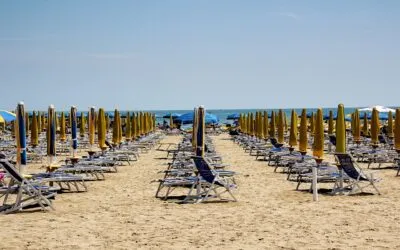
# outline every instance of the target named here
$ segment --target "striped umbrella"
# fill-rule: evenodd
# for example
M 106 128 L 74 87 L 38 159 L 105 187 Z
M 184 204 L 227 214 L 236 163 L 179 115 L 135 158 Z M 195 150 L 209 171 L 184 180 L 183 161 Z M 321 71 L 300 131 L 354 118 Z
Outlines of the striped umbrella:
M 56 155 L 56 116 L 55 109 L 53 105 L 50 105 L 48 109 L 48 113 L 47 118 L 48 116 L 47 128 L 46 132 L 47 142 L 47 154 L 50 166 L 52 165 L 54 158 Z
M 14 123 L 15 129 L 15 133 L 17 145 L 17 164 L 19 168 L 20 173 L 23 174 L 25 167 L 27 163 L 26 142 L 25 117 L 24 104 L 25 103 L 21 102 L 17 105 L 16 114 L 16 122 Z
M 204 156 L 204 152 L 205 144 L 204 146 L 205 140 L 205 110 L 203 106 L 200 106 L 198 109 L 198 116 L 197 121 L 198 119 L 197 128 L 197 139 L 196 156 Z
M 95 119 L 96 115 L 95 111 L 95 107 L 91 107 L 89 110 L 88 118 L 88 122 L 89 138 L 90 149 L 92 149 L 94 145 L 95 141 Z
M 338 108 L 336 122 L 336 153 L 346 153 L 346 128 L 345 124 L 344 105 L 339 103 Z
M 75 159 L 78 146 L 77 131 L 77 108 L 74 106 L 72 106 L 70 110 L 70 115 L 71 131 L 71 135 L 72 141 L 71 139 L 72 153 L 72 157 Z
M 38 120 L 36 116 L 36 112 L 34 110 L 32 116 L 31 133 L 31 143 L 32 147 L 36 147 L 39 143 L 38 142 Z
M 307 134 L 307 113 L 306 109 L 303 109 L 302 111 L 300 124 L 299 135 L 299 150 L 302 154 L 306 154 L 307 152 L 307 145 L 308 141 Z
M 5 110 L 0 110 L 0 123 L 4 123 L 11 122 L 15 120 L 16 120 L 16 114 L 13 113 Z

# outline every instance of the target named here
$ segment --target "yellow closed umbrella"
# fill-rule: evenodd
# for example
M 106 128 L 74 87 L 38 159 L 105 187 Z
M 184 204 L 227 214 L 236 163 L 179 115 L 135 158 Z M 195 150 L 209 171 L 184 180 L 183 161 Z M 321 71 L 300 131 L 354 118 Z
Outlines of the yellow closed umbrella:
M 354 113 L 354 123 L 353 121 L 354 131 L 353 136 L 354 140 L 356 143 L 360 143 L 361 142 L 361 138 L 360 121 L 359 112 L 357 108 Z
M 253 136 L 255 135 L 255 131 L 254 120 L 253 113 L 250 113 L 250 135 Z
M 394 130 L 394 140 L 395 150 L 399 152 L 400 154 L 400 109 L 396 109 L 395 117 Z
M 271 116 L 269 130 L 269 137 L 271 138 L 275 138 L 276 125 L 275 124 L 275 115 L 274 111 L 271 111 Z
M 97 119 L 98 125 L 98 143 L 99 147 L 103 152 L 107 147 L 105 142 L 106 140 L 106 126 L 105 113 L 103 108 L 100 108 L 98 112 L 98 121 Z
M 307 150 L 308 139 L 307 132 L 308 128 L 307 121 L 307 113 L 306 109 L 303 109 L 302 111 L 300 124 L 299 135 L 299 150 L 302 154 L 306 154 Z
M 379 113 L 377 109 L 375 108 L 374 107 L 372 111 L 371 128 L 371 143 L 373 146 L 378 145 L 378 141 L 379 127 Z
M 25 114 L 25 123 L 26 137 L 30 136 L 29 135 L 30 125 L 29 115 L 27 111 Z
M 37 120 L 37 128 L 38 134 L 40 134 L 42 130 L 42 125 L 41 112 L 38 111 Z
M 114 145 L 117 145 L 118 143 L 118 137 L 119 139 L 118 132 L 119 132 L 118 121 L 117 117 L 118 113 L 117 109 L 115 109 L 114 114 L 113 128 L 112 141 Z
M 269 125 L 268 112 L 266 111 L 264 111 L 264 118 L 263 123 L 264 121 L 263 127 L 264 133 L 263 131 L 264 139 L 268 139 L 269 137 L 269 127 L 268 129 Z
M 136 126 L 136 120 L 135 113 L 132 113 L 131 124 L 131 130 L 132 136 L 132 140 L 135 140 L 136 138 L 137 133 Z
M 297 115 L 294 109 L 292 109 L 291 116 L 290 134 L 289 135 L 289 144 L 291 148 L 293 148 L 298 145 L 297 140 Z
M 139 111 L 136 115 L 136 138 L 139 138 L 141 133 L 141 129 L 140 118 L 140 113 Z
M 323 119 L 322 110 L 321 108 L 317 110 L 317 112 L 315 118 L 314 129 L 315 127 L 314 134 L 313 153 L 314 158 L 322 159 L 324 155 L 324 134 Z
M 110 119 L 108 114 L 105 115 L 105 121 L 106 133 L 107 135 L 110 127 Z
M 193 121 L 192 138 L 192 146 L 195 153 L 196 151 L 197 144 L 198 128 L 199 124 L 198 123 L 199 118 L 198 115 L 198 109 L 196 108 L 194 108 L 193 117 Z
M 280 109 L 278 113 L 277 130 L 278 137 L 277 139 L 278 143 L 284 144 L 284 118 L 282 109 Z
M 32 147 L 36 147 L 39 143 L 38 142 L 38 121 L 36 116 L 36 112 L 34 110 L 32 116 L 31 133 L 31 143 Z
M 388 137 L 392 139 L 393 137 L 393 116 L 392 111 L 389 111 L 388 114 L 388 120 L 387 133 Z
M 369 136 L 369 132 L 368 121 L 367 115 L 368 114 L 364 113 L 363 124 L 363 135 L 364 137 L 368 137 Z
M 265 119 L 261 112 L 259 112 L 259 139 L 263 139 L 265 138 L 264 131 L 264 119 Z
M 328 130 L 328 135 L 332 135 L 334 131 L 334 125 L 333 112 L 331 109 L 329 112 Z
M 311 135 L 314 135 L 314 114 L 312 111 L 310 119 L 310 131 Z
M 83 138 L 85 134 L 85 128 L 86 124 L 84 112 L 81 112 L 80 123 L 80 137 L 82 137 Z
M 336 153 L 346 153 L 346 132 L 345 121 L 344 110 L 344 106 L 343 104 L 339 104 L 338 107 L 336 123 Z
M 63 143 L 66 139 L 66 122 L 64 112 L 61 112 L 60 130 L 60 139 Z
M 96 108 L 92 107 L 89 110 L 88 125 L 89 139 L 89 143 L 91 148 L 91 150 L 93 146 L 95 141 L 95 109 Z
M 251 120 L 250 113 L 248 113 L 247 116 L 246 122 L 247 126 L 246 124 L 247 128 L 247 134 L 250 135 L 251 133 L 251 122 L 250 118 Z
M 131 124 L 130 114 L 131 113 L 127 112 L 125 126 L 125 137 L 126 141 L 130 141 L 132 137 Z

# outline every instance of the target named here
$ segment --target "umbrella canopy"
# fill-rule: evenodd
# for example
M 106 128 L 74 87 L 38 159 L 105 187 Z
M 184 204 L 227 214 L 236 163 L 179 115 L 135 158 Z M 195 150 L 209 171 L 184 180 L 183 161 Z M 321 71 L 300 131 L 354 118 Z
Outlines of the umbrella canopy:
M 357 108 L 354 113 L 353 119 L 354 117 L 353 126 L 354 126 L 353 133 L 353 137 L 355 142 L 359 143 L 361 140 L 360 120 L 359 113 L 359 112 Z
M 70 112 L 70 116 L 71 132 L 71 136 L 72 140 L 71 144 L 73 152 L 73 157 L 75 157 L 76 151 L 78 146 L 77 133 L 77 110 L 75 106 L 72 106 Z
M 324 155 L 324 134 L 323 119 L 322 108 L 318 109 L 315 118 L 315 126 L 314 135 L 313 152 L 313 156 L 319 159 L 322 159 Z
M 291 116 L 290 134 L 289 135 L 289 145 L 292 147 L 297 146 L 297 114 L 294 109 L 292 109 Z
M 271 138 L 275 138 L 276 125 L 275 124 L 275 115 L 274 111 L 271 111 L 270 125 L 269 128 L 269 137 Z
M 283 111 L 280 109 L 278 113 L 277 130 L 278 137 L 277 139 L 278 143 L 284 143 L 284 120 Z
M 263 130 L 264 139 L 268 139 L 269 137 L 269 127 L 268 112 L 266 111 L 264 111 L 263 128 L 264 132 Z
M 13 113 L 8 111 L 2 110 L 0 110 L 0 123 L 10 122 L 16 120 L 16 114 Z
M 60 129 L 60 140 L 64 142 L 67 139 L 66 134 L 66 121 L 64 112 L 61 112 Z
M 206 113 L 204 107 L 200 106 L 198 109 L 197 120 L 198 120 L 197 125 L 197 139 L 196 156 L 204 156 L 205 140 L 205 131 Z
M 378 140 L 379 128 L 380 130 L 379 121 L 379 114 L 377 109 L 373 109 L 372 113 L 371 126 L 371 144 L 373 145 L 377 145 L 379 141 Z
M 238 113 L 232 113 L 234 114 L 230 114 L 227 116 L 227 120 L 236 120 L 240 118 L 240 114 Z
M 176 122 L 184 124 L 192 124 L 193 122 L 193 116 L 194 118 L 193 112 L 189 112 L 182 115 L 176 119 Z M 217 116 L 213 114 L 207 113 L 205 113 L 205 124 L 218 123 L 219 120 Z
M 360 109 L 359 111 L 366 112 L 373 112 L 374 109 L 381 113 L 381 112 L 386 113 L 390 111 L 393 112 L 395 112 L 395 110 L 387 107 L 376 105 L 378 106 L 374 106 Z
M 387 130 L 387 134 L 389 138 L 393 138 L 393 118 L 391 110 L 389 113 L 388 123 Z
M 91 107 L 89 110 L 88 124 L 89 136 L 89 141 L 90 147 L 93 147 L 95 139 L 95 119 L 96 121 L 95 107 Z
M 36 116 L 36 112 L 34 110 L 32 116 L 31 133 L 31 144 L 34 148 L 35 147 L 39 144 L 38 139 L 38 120 Z
M 303 153 L 306 153 L 307 151 L 307 145 L 308 141 L 307 134 L 307 120 L 306 109 L 303 109 L 302 112 L 300 124 L 299 135 L 299 151 Z
M 182 115 L 179 113 L 167 113 L 163 115 L 162 118 L 170 118 L 172 116 L 173 119 L 180 117 Z
M 400 109 L 397 109 L 395 115 L 394 133 L 394 140 L 395 148 L 399 153 L 400 149 Z
M 336 153 L 346 153 L 346 131 L 344 115 L 344 106 L 343 104 L 339 104 L 338 107 L 338 109 L 336 121 Z
M 106 128 L 105 113 L 103 108 L 100 108 L 98 112 L 98 144 L 100 149 L 104 150 L 106 147 L 106 142 L 105 144 L 106 138 Z
M 17 163 L 19 167 L 20 172 L 23 172 L 25 166 L 27 162 L 26 145 L 25 124 L 25 120 L 24 122 L 25 116 L 24 105 L 22 102 L 18 104 L 16 111 L 15 133 L 17 145 Z
M 328 128 L 328 134 L 331 135 L 333 134 L 334 128 L 334 123 L 333 112 L 331 109 L 329 112 Z
M 48 118 L 46 134 L 47 140 L 47 154 L 49 157 L 49 162 L 51 166 L 53 158 L 56 154 L 56 116 L 55 109 L 53 105 L 50 105 L 48 109 Z

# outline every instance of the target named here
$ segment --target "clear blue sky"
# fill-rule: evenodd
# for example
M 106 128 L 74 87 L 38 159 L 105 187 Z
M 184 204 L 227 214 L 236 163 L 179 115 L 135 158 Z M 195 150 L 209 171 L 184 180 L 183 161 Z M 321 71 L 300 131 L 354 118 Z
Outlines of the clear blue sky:
M 92 105 L 109 109 L 190 109 L 201 104 L 209 108 L 334 107 L 341 101 L 346 107 L 355 106 L 383 105 L 398 106 L 400 101 L 400 0 L 374 1 L 363 0 L 307 1 L 180 0 L 106 1 L 97 0 L 37 1 L 0 1 L 0 65 L 1 109 L 13 109 L 19 100 L 24 100 L 28 109 L 44 109 L 50 104 L 54 104 L 58 110 L 74 105 L 83 110 Z

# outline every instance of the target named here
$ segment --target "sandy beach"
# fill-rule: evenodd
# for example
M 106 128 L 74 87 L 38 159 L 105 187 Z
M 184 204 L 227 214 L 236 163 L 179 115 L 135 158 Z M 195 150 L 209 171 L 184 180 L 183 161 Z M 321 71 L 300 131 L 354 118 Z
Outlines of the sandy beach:
M 153 150 L 146 154 L 142 154 L 139 160 L 130 166 L 123 166 L 118 173 L 108 174 L 105 181 L 88 182 L 89 191 L 85 193 L 64 193 L 57 196 L 54 204 L 57 211 L 45 212 L 25 212 L 0 216 L 0 223 L 3 227 L 1 234 L 0 249 L 129 249 L 142 248 L 187 249 L 196 248 L 267 249 L 354 249 L 387 248 L 392 249 L 400 247 L 399 228 L 400 190 L 394 169 L 379 170 L 378 175 L 383 178 L 379 185 L 382 195 L 350 196 L 336 196 L 320 195 L 320 202 L 312 202 L 312 195 L 304 191 L 295 191 L 296 183 L 285 181 L 286 175 L 273 172 L 273 168 L 249 155 L 229 139 L 229 135 L 212 136 L 217 151 L 231 166 L 227 168 L 241 173 L 237 177 L 238 189 L 235 193 L 239 202 L 182 205 L 153 198 L 158 184 L 149 182 L 163 176 L 157 172 L 166 168 L 165 152 Z M 168 136 L 161 142 L 180 142 L 181 136 Z

